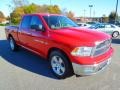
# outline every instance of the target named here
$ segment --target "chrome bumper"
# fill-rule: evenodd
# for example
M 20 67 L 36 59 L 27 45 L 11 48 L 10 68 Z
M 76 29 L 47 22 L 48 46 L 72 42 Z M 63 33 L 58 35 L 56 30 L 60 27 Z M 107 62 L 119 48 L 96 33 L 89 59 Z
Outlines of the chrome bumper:
M 85 76 L 85 75 L 89 75 L 96 74 L 98 72 L 103 70 L 110 64 L 111 58 L 108 59 L 98 64 L 88 65 L 82 65 L 74 63 L 72 63 L 73 69 L 75 74 Z

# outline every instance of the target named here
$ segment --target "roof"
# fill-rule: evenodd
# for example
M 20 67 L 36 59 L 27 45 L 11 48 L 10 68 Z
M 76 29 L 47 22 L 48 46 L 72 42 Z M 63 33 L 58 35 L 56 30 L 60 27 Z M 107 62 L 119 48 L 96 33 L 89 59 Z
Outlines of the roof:
M 55 14 L 43 13 L 35 13 L 33 14 L 26 14 L 25 16 L 33 15 L 46 16 L 64 16 L 60 14 Z

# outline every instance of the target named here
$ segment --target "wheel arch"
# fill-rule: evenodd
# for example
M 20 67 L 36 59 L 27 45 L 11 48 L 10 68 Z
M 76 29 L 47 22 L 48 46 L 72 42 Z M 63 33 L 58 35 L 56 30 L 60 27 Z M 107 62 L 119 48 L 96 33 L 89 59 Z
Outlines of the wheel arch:
M 11 36 L 12 38 L 14 37 L 10 34 L 9 33 L 7 39 L 9 40 Z
M 51 47 L 48 51 L 47 56 L 48 59 L 50 54 L 52 51 L 58 51 L 62 53 L 69 59 L 69 58 L 65 51 L 59 48 L 55 47 Z

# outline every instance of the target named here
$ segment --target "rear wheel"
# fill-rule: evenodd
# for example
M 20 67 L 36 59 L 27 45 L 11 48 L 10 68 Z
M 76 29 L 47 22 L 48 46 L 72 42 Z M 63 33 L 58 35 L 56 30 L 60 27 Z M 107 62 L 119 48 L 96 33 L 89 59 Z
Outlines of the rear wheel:
M 9 39 L 9 41 L 10 47 L 12 51 L 14 51 L 18 50 L 18 47 L 15 41 L 11 36 Z
M 112 33 L 112 37 L 115 38 L 117 38 L 119 36 L 119 32 L 117 31 L 116 31 Z
M 69 61 L 66 57 L 65 55 L 58 51 L 53 51 L 50 55 L 50 63 L 51 69 L 54 75 L 58 77 L 59 79 L 63 79 L 72 75 L 72 68 L 70 67 L 72 67 Z

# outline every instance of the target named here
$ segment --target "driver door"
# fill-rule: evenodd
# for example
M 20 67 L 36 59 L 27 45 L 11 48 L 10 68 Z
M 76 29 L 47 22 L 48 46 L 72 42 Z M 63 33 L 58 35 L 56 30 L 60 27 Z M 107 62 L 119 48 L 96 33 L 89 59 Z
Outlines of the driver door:
M 42 30 L 38 30 L 30 28 L 31 36 L 31 42 L 29 44 L 32 49 L 33 50 L 41 54 L 42 55 L 44 55 L 45 46 L 45 42 L 46 32 L 45 31 L 43 32 Z M 29 25 L 34 26 L 32 25 L 39 26 L 43 26 L 43 24 L 39 16 L 35 15 L 37 16 L 32 16 L 31 20 L 31 24 Z

